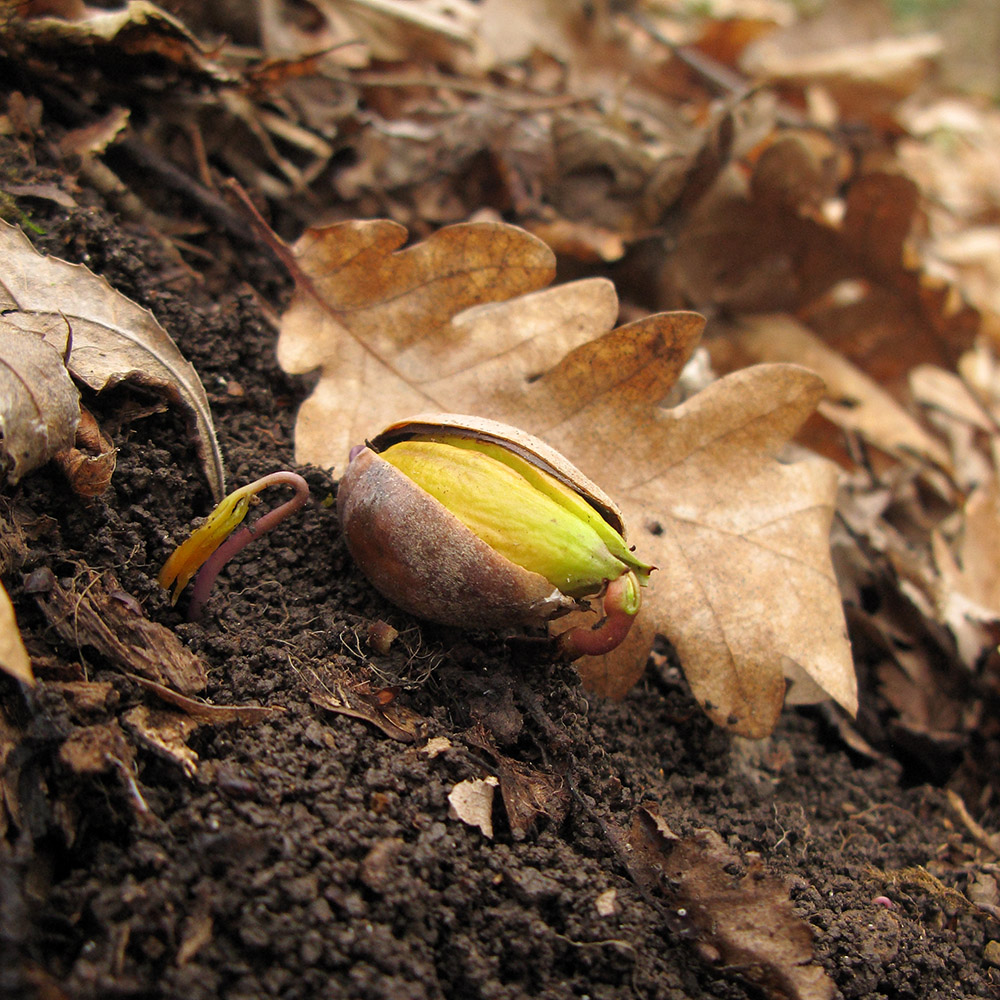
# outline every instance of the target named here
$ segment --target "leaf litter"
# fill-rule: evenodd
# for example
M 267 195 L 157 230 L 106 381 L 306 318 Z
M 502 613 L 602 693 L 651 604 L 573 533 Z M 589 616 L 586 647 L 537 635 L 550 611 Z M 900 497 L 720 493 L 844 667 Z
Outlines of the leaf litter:
M 494 17 L 494 33 L 510 14 L 509 2 L 464 6 L 455 14 L 416 18 L 415 5 L 357 3 L 350 21 L 329 10 L 309 22 L 284 22 L 270 7 L 270 24 L 250 4 L 222 29 L 279 60 L 254 66 L 217 38 L 221 26 L 186 12 L 191 32 L 133 4 L 100 39 L 67 4 L 33 34 L 32 9 L 13 27 L 36 68 L 48 65 L 50 81 L 28 103 L 12 97 L 3 120 L 18 143 L 32 144 L 62 86 L 81 98 L 70 114 L 82 127 L 98 126 L 115 100 L 135 112 L 97 149 L 90 164 L 105 168 L 101 199 L 160 229 L 217 289 L 244 270 L 224 238 L 247 240 L 245 227 L 215 191 L 214 169 L 235 174 L 267 202 L 280 232 L 315 223 L 318 192 L 339 191 L 334 221 L 386 215 L 414 233 L 414 247 L 440 227 L 474 217 L 517 221 L 527 233 L 556 234 L 546 267 L 591 274 L 595 257 L 622 263 L 614 289 L 600 278 L 546 288 L 552 275 L 516 293 L 517 309 L 487 291 L 461 316 L 458 334 L 438 328 L 441 344 L 458 363 L 437 383 L 421 344 L 394 389 L 473 395 L 475 380 L 500 413 L 523 409 L 526 382 L 534 411 L 547 415 L 529 428 L 572 452 L 588 429 L 583 415 L 616 412 L 612 406 L 573 409 L 589 346 L 609 338 L 653 359 L 651 382 L 666 387 L 670 362 L 649 347 L 678 320 L 628 323 L 658 310 L 697 309 L 709 317 L 705 338 L 719 372 L 734 372 L 668 411 L 652 393 L 634 408 L 676 428 L 730 409 L 726 397 L 754 395 L 760 373 L 725 354 L 734 319 L 793 322 L 855 368 L 819 409 L 842 419 L 809 419 L 800 439 L 845 469 L 834 499 L 823 465 L 784 441 L 813 400 L 815 379 L 790 373 L 785 362 L 817 366 L 816 353 L 768 358 L 766 385 L 787 380 L 750 481 L 766 493 L 771 484 L 803 479 L 817 502 L 810 532 L 828 564 L 826 528 L 835 512 L 834 554 L 864 696 L 852 744 L 872 754 L 869 772 L 849 767 L 827 738 L 817 742 L 818 716 L 785 715 L 752 768 L 737 743 L 714 742 L 692 711 L 674 656 L 688 638 L 706 635 L 684 621 L 667 630 L 675 649 L 659 645 L 641 687 L 620 709 L 595 700 L 587 708 L 535 677 L 543 698 L 516 687 L 515 706 L 527 721 L 517 744 L 503 744 L 521 770 L 547 774 L 550 755 L 572 790 L 572 806 L 556 836 L 544 816 L 525 828 L 532 867 L 508 847 L 508 817 L 494 814 L 494 844 L 463 840 L 461 824 L 448 824 L 444 851 L 483 906 L 454 910 L 454 893 L 435 895 L 426 914 L 448 914 L 451 970 L 443 992 L 490 988 L 491 942 L 503 942 L 506 981 L 536 993 L 551 964 L 539 960 L 538 941 L 570 951 L 554 964 L 574 972 L 577 993 L 601 980 L 642 989 L 742 990 L 716 963 L 753 940 L 751 973 L 766 994 L 787 995 L 816 985 L 787 979 L 795 949 L 770 957 L 738 921 L 693 935 L 698 972 L 674 952 L 685 935 L 661 912 L 654 923 L 678 932 L 631 939 L 643 943 L 627 953 L 593 935 L 559 900 L 577 898 L 581 914 L 618 873 L 591 860 L 614 841 L 613 815 L 627 816 L 650 791 L 675 829 L 714 828 L 732 844 L 764 848 L 768 866 L 796 873 L 795 904 L 818 928 L 812 944 L 801 944 L 802 969 L 818 954 L 846 997 L 892 988 L 906 995 L 905 943 L 929 960 L 920 973 L 925 988 L 952 989 L 956 965 L 969 975 L 967 993 L 986 990 L 982 925 L 972 924 L 955 903 L 967 881 L 970 897 L 982 900 L 994 821 L 995 622 L 989 606 L 995 389 L 983 339 L 973 352 L 973 335 L 990 331 L 990 114 L 968 102 L 930 107 L 914 89 L 939 50 L 933 38 L 871 45 L 879 26 L 869 4 L 831 3 L 820 18 L 805 18 L 785 4 L 759 5 L 752 18 L 708 4 L 697 16 L 680 17 L 652 4 L 582 15 L 573 5 L 548 7 L 533 53 L 492 55 L 477 32 Z M 266 832 L 269 803 L 296 803 L 294 834 L 301 844 L 336 844 L 344 857 L 365 857 L 363 901 L 333 854 L 308 865 L 260 862 L 260 836 L 238 825 L 223 827 L 228 843 L 256 874 L 252 918 L 189 904 L 202 884 L 186 869 L 184 845 L 143 833 L 131 859 L 126 848 L 116 856 L 147 875 L 157 864 L 164 879 L 143 883 L 159 900 L 160 925 L 132 905 L 117 925 L 99 883 L 73 876 L 57 889 L 94 902 L 86 918 L 105 932 L 75 982 L 100 983 L 106 991 L 160 958 L 157 977 L 189 996 L 211 983 L 221 950 L 270 948 L 270 970 L 295 969 L 299 984 L 316 993 L 351 969 L 353 993 L 372 987 L 372 955 L 345 956 L 323 931 L 325 915 L 313 888 L 320 874 L 336 928 L 364 917 L 377 935 L 386 927 L 379 905 L 401 911 L 426 872 L 448 788 L 501 770 L 495 758 L 474 763 L 451 751 L 429 759 L 418 780 L 399 776 L 419 745 L 386 763 L 384 747 L 371 748 L 353 725 L 314 728 L 315 719 L 295 683 L 282 687 L 284 736 L 262 719 L 249 758 L 233 750 L 235 737 L 206 727 L 197 738 L 199 761 L 185 755 L 193 728 L 182 724 L 160 747 L 142 737 L 149 710 L 129 712 L 135 767 L 82 773 L 70 793 L 61 795 L 52 825 L 72 843 L 87 827 L 77 821 L 90 790 L 107 780 L 137 816 L 148 800 L 162 810 L 161 764 L 172 760 L 214 802 L 237 803 Z M 289 677 L 321 657 L 314 612 L 323 582 L 300 605 L 286 565 L 260 560 L 284 589 L 236 569 L 223 624 L 239 609 L 259 627 L 285 614 L 285 626 L 249 655 L 250 671 L 223 633 L 182 630 L 211 664 L 252 701 L 286 664 Z M 32 571 L 40 554 L 60 551 L 40 514 L 60 510 L 66 535 L 97 567 L 121 565 L 135 595 L 150 601 L 149 581 L 125 550 L 142 552 L 177 534 L 176 522 L 118 542 L 118 559 L 94 545 L 89 510 L 116 514 L 115 497 L 73 510 L 59 499 L 39 503 L 36 483 L 48 482 L 45 468 L 21 481 L 19 495 L 36 506 L 28 535 Z M 487 661 L 498 678 L 504 669 L 475 639 L 449 647 L 424 693 L 408 688 L 428 718 L 466 724 L 463 696 L 498 739 L 509 738 L 510 709 L 471 680 Z M 54 785 L 38 762 L 12 750 L 24 736 L 6 699 L 0 728 L 6 827 L 40 829 L 50 810 L 43 789 Z M 36 592 L 5 570 L 31 657 L 46 689 L 56 676 L 80 676 L 40 630 Z M 933 790 L 894 789 L 893 766 L 904 766 L 912 777 L 952 783 L 986 826 L 941 827 Z M 95 53 L 156 51 L 162 61 L 109 100 Z M 454 349 L 538 316 L 523 342 L 511 339 L 514 362 L 478 368 Z M 414 936 L 393 937 L 397 967 L 379 970 L 393 994 L 430 981 Z M 59 161 L 60 180 L 77 197 L 16 194 L 22 207 L 74 205 L 99 172 Z M 144 481 L 129 441 L 112 482 L 146 525 L 162 522 L 137 500 Z M 918 364 L 960 372 L 984 418 L 975 420 L 956 392 L 913 382 Z M 691 868 L 713 858 L 693 896 L 709 922 L 717 872 L 743 858 L 692 847 Z M 216 345 L 216 360 L 191 330 L 185 348 L 203 369 L 232 380 L 235 342 Z M 89 727 L 108 700 L 79 678 L 62 711 Z M 369 620 L 410 624 L 349 585 L 337 591 L 362 620 L 354 625 L 364 635 Z M 796 676 L 795 637 L 777 635 L 786 622 L 765 620 L 765 649 L 780 650 L 782 672 Z M 254 465 L 227 426 L 244 420 L 249 400 L 215 394 L 231 451 Z M 375 648 L 335 667 L 348 680 L 403 656 Z M 710 481 L 698 458 L 709 444 L 662 472 L 660 477 Z M 296 933 L 293 947 L 266 913 L 291 913 L 328 945 Z M 288 441 L 284 413 L 258 421 L 256 441 Z M 618 918 L 633 921 L 637 883 L 617 880 Z M 958 148 L 974 178 L 965 189 L 948 173 L 946 150 Z M 672 505 L 648 526 L 681 531 L 687 513 Z M 170 219 L 180 195 L 212 221 Z M 246 976 L 238 988 L 267 995 L 283 987 Z M 314 749 L 307 770 L 297 770 L 300 757 L 289 751 L 288 738 Z M 738 511 L 709 520 L 712 533 L 724 537 Z M 599 449 L 608 467 L 590 473 L 603 482 L 623 458 Z M 749 99 L 747 74 L 765 73 L 780 86 L 763 84 Z M 377 363 L 345 368 L 363 386 Z M 522 970 L 511 944 L 534 940 Z M 739 440 L 754 435 L 737 418 L 727 435 Z M 779 936 L 792 946 L 799 931 L 782 919 Z M 252 394 L 262 391 L 251 372 L 235 369 Z M 634 660 L 641 669 L 651 636 L 642 634 Z M 867 408 L 861 425 L 849 423 L 854 400 Z M 173 503 L 194 505 L 175 477 Z M 317 510 L 308 518 L 316 537 L 327 537 Z M 363 801 L 337 797 L 334 787 L 361 791 Z M 575 894 L 574 871 L 587 878 L 586 894 Z M 186 899 L 168 898 L 170 885 L 187 886 Z M 196 842 L 220 865 L 211 839 Z M 808 685 L 799 672 L 789 699 Z M 188 88 L 202 88 L 194 114 Z M 138 199 L 110 169 L 137 185 Z

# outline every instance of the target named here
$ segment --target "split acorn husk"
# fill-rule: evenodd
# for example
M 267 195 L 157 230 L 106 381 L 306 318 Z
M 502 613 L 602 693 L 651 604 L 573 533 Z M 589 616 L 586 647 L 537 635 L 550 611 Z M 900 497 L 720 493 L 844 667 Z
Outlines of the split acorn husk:
M 418 618 L 478 631 L 520 625 L 541 625 L 565 613 L 587 606 L 587 597 L 603 597 L 605 613 L 601 628 L 576 630 L 584 644 L 564 643 L 563 655 L 569 659 L 617 641 L 612 632 L 626 633 L 640 605 L 639 589 L 652 569 L 629 549 L 622 515 L 612 500 L 560 453 L 526 432 L 492 420 L 456 414 L 429 414 L 394 423 L 354 451 L 338 489 L 338 510 L 347 546 L 360 569 L 385 597 Z M 603 626 L 615 618 L 615 629 Z

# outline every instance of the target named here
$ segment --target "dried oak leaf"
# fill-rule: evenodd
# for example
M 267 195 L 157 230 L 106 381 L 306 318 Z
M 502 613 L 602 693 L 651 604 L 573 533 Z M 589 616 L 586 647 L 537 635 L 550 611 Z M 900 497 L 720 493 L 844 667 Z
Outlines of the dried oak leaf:
M 69 342 L 70 353 L 66 366 L 73 377 L 96 392 L 125 381 L 151 389 L 183 407 L 193 423 L 203 467 L 213 494 L 220 499 L 225 489 L 221 454 L 215 435 L 207 396 L 195 369 L 185 360 L 174 342 L 149 311 L 142 308 L 82 266 L 39 254 L 19 229 L 0 222 L 0 308 L 7 325 L 46 341 L 62 356 Z M 73 445 L 72 436 L 59 447 Z
M 297 279 L 297 292 L 284 319 L 277 352 L 284 368 L 297 373 L 322 368 L 317 388 L 300 410 L 296 430 L 297 459 L 328 468 L 345 463 L 348 449 L 390 422 L 430 410 L 474 413 L 518 425 L 551 443 L 619 501 L 639 552 L 657 567 L 631 640 L 609 657 L 581 661 L 581 673 L 598 692 L 621 696 L 642 672 L 656 631 L 673 641 L 697 699 L 716 722 L 744 735 L 763 736 L 775 726 L 790 675 L 799 701 L 833 697 L 852 712 L 856 709 L 855 679 L 827 543 L 837 475 L 822 459 L 784 464 L 776 457 L 821 397 L 821 379 L 794 365 L 764 365 L 734 373 L 672 411 L 659 406 L 697 342 L 704 321 L 694 313 L 661 314 L 612 330 L 619 304 L 611 282 L 595 278 L 538 291 L 553 276 L 552 255 L 542 243 L 516 227 L 491 223 L 454 225 L 401 252 L 405 230 L 391 222 L 352 222 L 308 232 L 284 258 Z
M 65 366 L 61 352 L 37 333 L 23 330 L 4 320 L 0 320 L 0 471 L 6 471 L 9 483 L 15 484 L 27 473 L 49 461 L 55 453 L 73 445 L 80 414 L 79 394 Z M 63 322 L 63 336 L 67 337 L 68 327 Z

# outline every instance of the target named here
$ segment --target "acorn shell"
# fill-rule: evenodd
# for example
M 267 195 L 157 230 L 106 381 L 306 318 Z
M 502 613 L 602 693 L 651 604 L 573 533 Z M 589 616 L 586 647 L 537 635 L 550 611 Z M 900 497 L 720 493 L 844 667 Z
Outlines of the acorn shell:
M 560 453 L 536 437 L 522 430 L 487 418 L 451 413 L 431 413 L 419 415 L 391 424 L 366 443 L 374 452 L 381 452 L 398 442 L 416 438 L 432 438 L 442 436 L 464 437 L 499 444 L 548 473 L 578 494 L 586 501 L 625 539 L 626 530 L 622 513 L 612 499 Z
M 338 487 L 338 511 L 346 543 L 352 557 L 374 586 L 393 603 L 421 618 L 468 629 L 493 629 L 516 624 L 541 624 L 581 605 L 555 588 L 545 577 L 514 564 L 477 537 L 446 507 L 367 446 L 352 459 Z

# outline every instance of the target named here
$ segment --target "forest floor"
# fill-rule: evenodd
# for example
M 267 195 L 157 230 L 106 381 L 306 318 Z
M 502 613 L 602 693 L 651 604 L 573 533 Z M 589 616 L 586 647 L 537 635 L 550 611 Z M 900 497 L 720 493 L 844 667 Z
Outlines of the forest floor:
M 229 482 L 238 486 L 282 467 L 302 473 L 311 488 L 306 509 L 243 552 L 223 572 L 200 623 L 189 622 L 156 581 L 164 559 L 213 501 L 189 426 L 180 409 L 131 381 L 83 398 L 118 450 L 110 488 L 90 500 L 75 495 L 52 463 L 0 491 L 0 569 L 39 683 L 31 689 L 0 673 L 0 997 L 31 1000 L 333 998 L 384 1000 L 553 998 L 719 1000 L 966 1000 L 996 996 L 1000 985 L 995 776 L 1000 753 L 996 680 L 959 677 L 952 693 L 974 705 L 945 733 L 904 725 L 867 645 L 856 656 L 861 708 L 857 728 L 832 704 L 785 710 L 773 736 L 754 742 L 712 725 L 693 697 L 671 647 L 660 638 L 641 680 L 620 703 L 587 694 L 572 666 L 551 663 L 540 644 L 418 623 L 383 600 L 352 565 L 337 527 L 335 474 L 295 464 L 295 414 L 316 380 L 284 373 L 275 358 L 277 318 L 292 294 L 291 280 L 223 202 L 192 204 L 181 183 L 153 193 L 158 215 L 151 220 L 91 168 L 66 181 L 65 135 L 92 122 L 31 63 L 3 62 L 25 92 L 37 85 L 52 115 L 0 136 L 3 217 L 22 227 L 39 252 L 84 265 L 156 317 L 197 370 L 208 394 Z M 197 699 L 183 698 L 114 661 L 102 623 L 124 636 L 143 616 L 176 636 L 208 669 Z M 645 238 L 617 270 L 586 255 L 560 258 L 560 277 L 610 273 L 637 288 L 663 243 Z M 473 151 L 448 181 L 473 204 L 488 184 L 516 183 Z M 343 209 L 360 217 L 387 206 L 419 215 L 417 203 L 383 190 Z M 135 147 L 107 158 L 121 177 L 151 191 Z M 21 90 L 5 88 L 8 125 L 32 117 Z M 591 204 L 570 167 L 565 203 Z M 463 213 L 435 187 L 425 205 Z M 310 201 L 280 219 L 291 236 Z M 479 794 L 480 807 L 455 805 L 458 789 Z M 149 223 L 170 217 L 173 239 Z M 128 99 L 120 81 L 107 101 Z M 399 631 L 387 644 L 379 621 Z
M 329 476 L 306 468 L 313 501 L 299 519 L 281 527 L 228 568 L 201 624 L 187 624 L 155 581 L 168 544 L 209 500 L 186 424 L 175 411 L 144 414 L 134 391 L 119 389 L 92 401 L 103 424 L 120 424 L 118 464 L 110 491 L 88 502 L 71 495 L 55 469 L 41 470 L 3 499 L 3 510 L 30 539 L 25 560 L 9 583 L 23 634 L 45 681 L 15 713 L 25 728 L 15 790 L 23 834 L 1 857 L 5 996 L 244 998 L 259 997 L 755 997 L 758 989 L 706 947 L 666 894 L 648 893 L 631 878 L 614 831 L 629 831 L 637 808 L 650 804 L 678 837 L 714 830 L 738 858 L 734 883 L 754 857 L 787 885 L 797 914 L 813 929 L 815 957 L 845 998 L 969 998 L 995 996 L 996 975 L 982 955 L 997 925 L 962 895 L 976 846 L 922 763 L 888 752 L 872 757 L 846 747 L 830 714 L 821 709 L 788 711 L 772 737 L 759 743 L 730 737 L 707 722 L 666 653 L 654 657 L 641 684 L 620 704 L 587 698 L 572 669 L 512 651 L 496 638 L 416 625 L 379 598 L 354 569 L 339 537 Z M 84 263 L 162 319 L 207 385 L 231 479 L 243 483 L 292 462 L 291 426 L 306 385 L 283 374 L 274 362 L 273 332 L 244 278 L 281 296 L 270 260 L 241 249 L 240 265 L 210 299 L 150 242 L 96 209 L 36 212 L 39 250 Z M 136 787 L 114 768 L 82 774 L 62 748 L 72 734 L 113 724 L 135 705 L 158 706 L 155 695 L 56 635 L 25 582 L 44 569 L 72 593 L 85 592 L 94 574 L 137 600 L 147 616 L 172 626 L 210 668 L 206 698 L 217 705 L 270 705 L 281 713 L 255 723 L 201 724 L 189 738 L 198 759 L 189 772 L 138 740 Z M 540 820 L 526 833 L 499 819 L 492 837 L 449 816 L 448 794 L 458 782 L 492 773 L 491 744 L 512 760 L 557 776 L 565 792 L 564 816 Z M 394 741 L 372 723 L 326 711 L 321 700 L 347 678 L 400 687 L 398 702 L 423 718 L 419 742 Z M 384 656 L 366 646 L 368 626 L 381 619 L 402 632 Z M 449 748 L 429 754 L 423 738 L 447 737 Z

